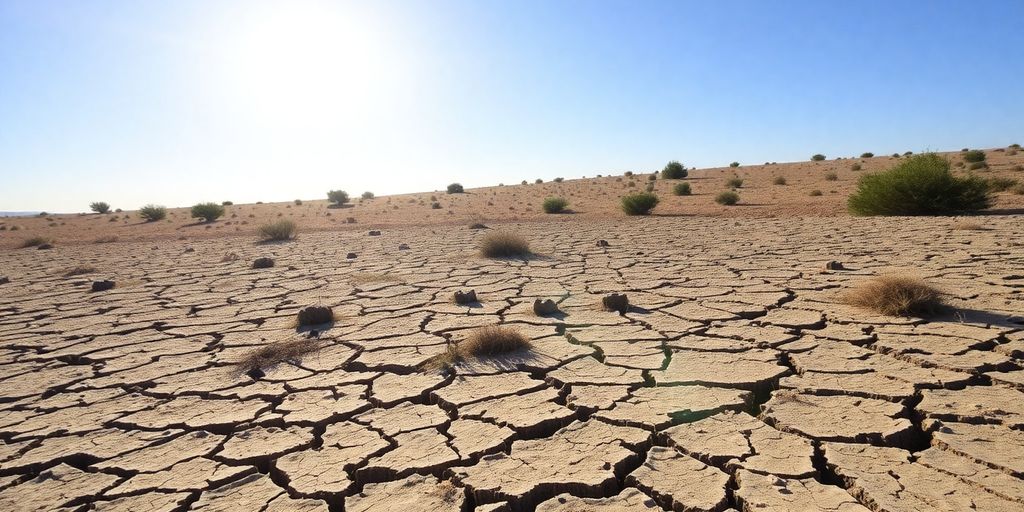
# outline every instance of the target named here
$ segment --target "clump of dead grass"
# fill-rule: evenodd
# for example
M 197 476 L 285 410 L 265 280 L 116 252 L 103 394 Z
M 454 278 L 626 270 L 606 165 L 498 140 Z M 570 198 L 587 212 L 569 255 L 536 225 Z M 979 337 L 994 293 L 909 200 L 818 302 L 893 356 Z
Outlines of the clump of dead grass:
M 96 268 L 90 265 L 80 265 L 63 270 L 63 275 L 66 277 L 70 277 L 94 273 L 98 271 Z
M 485 235 L 482 240 L 480 246 L 480 251 L 483 256 L 492 258 L 515 257 L 524 257 L 530 255 L 529 243 L 521 235 L 506 231 L 495 231 Z
M 471 358 L 482 358 L 498 356 L 503 354 L 532 349 L 532 345 L 529 339 L 521 333 L 513 328 L 502 326 L 485 326 L 474 330 L 467 338 L 459 342 L 449 344 L 446 352 L 435 357 L 423 365 L 425 368 L 432 369 L 443 368 Z
M 303 339 L 298 339 L 268 344 L 253 350 L 243 355 L 241 359 L 236 363 L 240 373 L 248 373 L 260 371 L 278 364 L 289 361 L 296 361 L 308 354 L 316 352 L 320 349 L 320 341 L 316 339 Z
M 865 282 L 843 294 L 842 299 L 847 304 L 866 309 L 888 316 L 919 316 L 936 313 L 943 305 L 941 292 L 918 278 L 903 276 L 890 275 L 880 276 Z
M 986 231 L 990 229 L 979 223 L 970 221 L 960 221 L 953 225 L 952 230 L 977 231 Z

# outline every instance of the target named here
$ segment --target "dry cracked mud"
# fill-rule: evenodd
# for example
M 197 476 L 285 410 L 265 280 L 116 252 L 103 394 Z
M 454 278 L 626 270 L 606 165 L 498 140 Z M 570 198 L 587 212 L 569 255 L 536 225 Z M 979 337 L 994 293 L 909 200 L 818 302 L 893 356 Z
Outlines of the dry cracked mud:
M 952 230 L 956 219 L 723 219 L 678 217 L 505 225 L 528 238 L 537 254 L 527 259 L 483 259 L 473 251 L 485 231 L 456 226 L 382 229 L 378 237 L 355 232 L 312 233 L 288 243 L 260 245 L 244 238 L 121 243 L 3 253 L 0 274 L 9 278 L 0 295 L 0 511 L 564 511 L 599 510 L 768 511 L 1024 510 L 1024 226 L 1016 216 L 987 218 L 985 231 Z M 929 319 L 881 316 L 840 303 L 839 292 L 872 276 L 912 272 L 942 289 L 951 308 Z M 514 328 L 533 341 L 529 351 L 434 364 L 474 328 L 497 324 Z M 317 340 L 316 350 L 252 373 L 236 366 L 251 350 L 306 337 Z M 309 305 L 331 306 L 336 320 L 311 332 L 294 328 L 296 312 Z M 611 293 L 627 293 L 632 308 L 622 314 L 601 309 L 601 298 Z M 535 300 L 554 300 L 558 312 L 537 317 L 532 306 Z M 90 264 L 96 275 L 66 277 L 60 270 Z M 454 292 L 474 289 L 478 302 L 456 305 Z M 116 281 L 111 290 L 91 292 L 95 278 Z M 273 257 L 274 267 L 253 269 L 257 257 Z M 842 261 L 844 270 L 824 271 L 828 261 Z

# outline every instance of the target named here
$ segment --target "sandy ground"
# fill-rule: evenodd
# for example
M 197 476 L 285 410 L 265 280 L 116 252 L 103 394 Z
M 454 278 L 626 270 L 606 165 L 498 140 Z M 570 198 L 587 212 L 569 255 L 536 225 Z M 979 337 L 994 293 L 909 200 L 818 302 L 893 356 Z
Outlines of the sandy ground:
M 485 230 L 462 225 L 393 227 L 369 237 L 366 229 L 305 233 L 293 242 L 259 246 L 251 236 L 205 238 L 188 235 L 186 240 L 112 242 L 99 252 L 60 242 L 52 250 L 7 250 L 0 261 L 0 359 L 0 510 L 208 511 L 579 510 L 812 511 L 926 510 L 1018 511 L 1024 506 L 1024 223 L 1015 214 L 983 217 L 981 230 L 963 230 L 954 218 L 852 218 L 840 214 L 833 195 L 824 195 L 820 217 L 769 218 L 749 213 L 760 207 L 716 209 L 705 195 L 721 187 L 710 171 L 691 180 L 701 195 L 678 200 L 744 219 L 699 216 L 634 218 L 594 211 L 619 192 L 613 178 L 583 201 L 588 182 L 522 187 L 520 191 L 579 189 L 581 214 L 561 216 L 560 221 L 503 224 L 530 240 L 536 256 L 526 260 L 490 260 L 475 255 Z M 839 293 L 873 276 L 892 273 L 918 275 L 943 290 L 952 310 L 929 320 L 880 316 L 841 304 Z M 318 329 L 320 351 L 250 376 L 238 373 L 235 363 L 255 348 L 308 336 L 293 327 L 298 309 L 315 304 L 332 306 L 338 321 Z M 477 327 L 501 323 L 531 338 L 534 348 L 499 358 L 471 359 L 444 372 L 420 368 Z M 828 184 L 808 178 L 829 164 L 805 164 L 781 194 L 797 212 L 814 204 L 801 191 Z M 601 298 L 610 292 L 626 292 L 633 306 L 624 316 L 600 309 Z M 449 198 L 460 224 L 487 190 Z M 98 226 L 92 234 L 151 227 L 109 223 L 94 216 L 66 221 Z M 541 318 L 531 308 L 537 297 L 558 300 L 560 313 Z M 739 169 L 755 177 L 744 198 L 773 194 L 755 170 Z M 322 220 L 323 204 L 277 209 Z M 475 289 L 480 302 L 463 306 L 452 303 L 454 291 Z M 102 278 L 117 282 L 111 291 L 90 292 L 90 284 Z M 384 199 L 350 209 L 356 216 L 383 206 Z M 273 268 L 252 269 L 253 259 L 274 257 Z M 852 184 L 852 172 L 831 183 L 839 191 Z M 180 213 L 166 228 L 176 234 L 183 220 Z M 209 230 L 234 231 L 234 219 Z M 833 259 L 847 270 L 822 270 Z M 534 218 L 535 203 L 520 214 Z M 250 207 L 235 207 L 243 220 Z
M 166 221 L 145 223 L 133 211 L 103 215 L 49 215 L 40 217 L 0 219 L 0 248 L 18 248 L 29 238 L 40 236 L 64 245 L 100 242 L 116 239 L 124 241 L 217 238 L 229 235 L 254 237 L 256 227 L 281 218 L 295 220 L 301 232 L 352 230 L 413 225 L 465 225 L 476 222 L 548 220 L 557 221 L 612 219 L 624 218 L 619 205 L 620 196 L 645 189 L 650 174 L 579 179 L 568 175 L 563 183 L 521 184 L 469 189 L 463 194 L 445 194 L 446 183 L 440 183 L 436 192 L 379 197 L 369 200 L 355 199 L 347 208 L 329 209 L 327 199 L 303 200 L 303 204 L 283 203 L 236 205 L 228 207 L 224 218 L 209 224 L 195 222 L 187 208 L 172 208 Z M 655 180 L 655 190 L 661 200 L 654 215 L 667 216 L 712 216 L 749 218 L 847 216 L 845 202 L 861 174 L 891 167 L 898 159 L 883 156 L 867 159 L 848 159 L 696 170 L 689 175 L 693 196 L 675 196 L 671 193 L 676 180 Z M 980 176 L 1014 178 L 1024 183 L 1024 159 L 1024 152 L 988 150 L 989 170 L 976 171 Z M 715 196 L 726 188 L 725 181 L 735 175 L 743 180 L 740 204 L 729 207 L 714 203 Z M 1024 196 L 1000 192 L 990 214 L 1024 213 Z M 570 214 L 546 215 L 540 207 L 545 197 L 562 196 L 569 201 Z M 961 162 L 960 153 L 947 153 L 953 163 Z M 785 177 L 787 185 L 774 185 L 775 177 Z M 861 171 L 850 170 L 856 162 L 863 166 Z M 836 173 L 836 181 L 826 179 L 830 172 Z M 809 195 L 814 190 L 822 191 L 820 196 Z M 441 208 L 431 207 L 435 200 Z

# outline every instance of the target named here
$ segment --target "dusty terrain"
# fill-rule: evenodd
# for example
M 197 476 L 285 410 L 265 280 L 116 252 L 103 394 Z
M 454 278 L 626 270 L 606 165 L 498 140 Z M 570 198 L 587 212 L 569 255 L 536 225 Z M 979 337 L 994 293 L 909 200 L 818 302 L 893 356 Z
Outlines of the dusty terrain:
M 536 184 L 531 177 L 526 185 L 507 183 L 502 186 L 468 189 L 462 194 L 445 194 L 446 182 L 438 183 L 438 191 L 361 200 L 359 190 L 348 190 L 354 200 L 344 208 L 331 209 L 326 199 L 327 188 L 345 188 L 344 183 L 325 184 L 324 193 L 314 198 L 300 198 L 302 202 L 231 205 L 222 219 L 208 224 L 192 219 L 188 208 L 169 208 L 167 220 L 147 224 L 133 211 L 100 215 L 94 214 L 48 215 L 26 218 L 0 218 L 0 248 L 16 248 L 32 237 L 44 237 L 59 245 L 104 242 L 115 239 L 122 241 L 217 238 L 232 235 L 251 237 L 258 226 L 281 218 L 294 220 L 303 232 L 347 230 L 363 231 L 371 228 L 417 225 L 466 225 L 473 222 L 520 221 L 564 221 L 624 218 L 618 202 L 622 195 L 644 190 L 651 175 L 638 173 L 632 176 L 565 176 L 565 181 Z M 889 155 L 870 158 L 857 158 L 706 169 L 690 171 L 691 196 L 674 196 L 671 191 L 677 180 L 655 180 L 655 191 L 662 201 L 653 214 L 663 216 L 707 216 L 753 218 L 807 216 L 847 216 L 845 198 L 855 189 L 858 177 L 865 173 L 887 169 L 899 161 Z M 1024 152 L 1003 148 L 986 151 L 989 168 L 975 171 L 978 176 L 1008 178 L 1024 182 Z M 1006 191 L 998 194 L 991 214 L 1024 213 L 1024 196 Z M 726 180 L 735 176 L 743 179 L 739 204 L 729 207 L 716 204 L 713 198 L 726 188 Z M 545 197 L 560 196 L 569 200 L 570 214 L 546 215 L 540 207 Z M 961 152 L 943 153 L 955 164 L 962 163 Z M 110 205 L 115 208 L 136 208 L 150 201 L 141 197 L 138 205 Z M 195 202 L 232 199 L 200 196 Z M 787 185 L 773 184 L 776 177 L 786 178 Z M 836 181 L 826 179 L 830 172 L 836 173 Z M 851 170 L 858 163 L 863 170 Z M 809 195 L 816 190 L 821 192 L 820 196 Z M 440 208 L 431 207 L 436 200 Z
M 476 256 L 476 244 L 487 230 L 458 225 L 390 228 L 370 237 L 366 229 L 304 233 L 293 242 L 259 246 L 251 236 L 109 243 L 100 251 L 59 243 L 52 250 L 7 250 L 0 261 L 0 340 L 0 510 L 245 511 L 543 510 L 834 511 L 880 510 L 1017 511 L 1024 507 L 1024 224 L 1017 215 L 976 218 L 983 230 L 963 230 L 954 218 L 727 218 L 685 217 L 593 219 L 569 215 L 563 221 L 504 224 L 529 239 L 537 257 L 496 261 Z M 843 305 L 836 296 L 859 281 L 889 273 L 917 275 L 942 289 L 954 310 L 930 319 L 883 317 Z M 256 347 L 309 335 L 293 327 L 298 309 L 315 303 L 333 307 L 338 320 L 319 334 L 321 350 L 254 376 L 240 374 L 234 364 Z M 458 364 L 447 372 L 419 368 L 477 327 L 502 323 L 531 337 L 533 350 Z M 600 310 L 601 297 L 610 292 L 626 292 L 634 308 L 624 315 Z M 534 298 L 556 299 L 562 314 L 538 318 L 531 308 Z M 475 289 L 480 302 L 462 307 L 451 302 L 454 291 Z M 97 279 L 114 279 L 115 289 L 91 293 L 90 284 Z M 273 268 L 252 269 L 254 258 L 274 257 Z M 829 260 L 841 261 L 847 270 L 823 271 Z M 96 271 L 68 277 L 75 266 L 92 266 Z

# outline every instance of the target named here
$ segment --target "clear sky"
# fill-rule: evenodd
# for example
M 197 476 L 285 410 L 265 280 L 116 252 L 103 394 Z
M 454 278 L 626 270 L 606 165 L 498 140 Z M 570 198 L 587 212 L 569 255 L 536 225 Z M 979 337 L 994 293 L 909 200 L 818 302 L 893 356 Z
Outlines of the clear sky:
M 1024 142 L 1024 3 L 1020 1 L 736 1 L 380 0 L 349 2 L 290 0 L 59 1 L 0 0 L 0 210 L 86 211 L 88 202 L 102 200 L 129 210 L 150 202 L 180 207 L 203 201 L 249 202 L 324 198 L 329 188 L 381 194 L 435 190 L 457 180 L 468 187 L 659 168 L 672 158 L 697 167 L 799 160 L 818 152 L 833 156 L 998 146 Z

